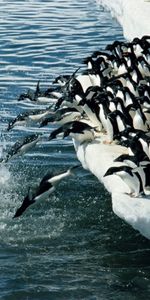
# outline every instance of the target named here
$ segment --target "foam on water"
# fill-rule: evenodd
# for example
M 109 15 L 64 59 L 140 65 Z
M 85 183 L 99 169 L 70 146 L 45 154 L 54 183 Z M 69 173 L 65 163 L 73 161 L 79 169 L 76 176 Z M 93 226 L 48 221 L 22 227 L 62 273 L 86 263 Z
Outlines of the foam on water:
M 0 186 L 3 186 L 9 184 L 9 182 L 11 175 L 9 169 L 2 164 L 0 166 Z

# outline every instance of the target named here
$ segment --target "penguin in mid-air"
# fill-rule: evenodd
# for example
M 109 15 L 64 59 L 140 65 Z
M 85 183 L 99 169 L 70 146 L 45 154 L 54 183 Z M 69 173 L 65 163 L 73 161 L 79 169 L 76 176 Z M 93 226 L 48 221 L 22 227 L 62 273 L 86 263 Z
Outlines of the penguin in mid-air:
M 6 158 L 5 158 L 1 161 L 5 163 L 10 159 L 18 155 L 22 155 L 31 150 L 37 143 L 40 139 L 41 135 L 39 134 L 32 134 L 28 136 L 19 140 L 11 147 L 7 153 Z
M 75 169 L 79 168 L 80 166 L 81 165 L 77 165 L 70 168 L 66 171 L 61 173 L 56 173 L 48 172 L 42 179 L 39 184 L 32 189 L 33 188 L 29 188 L 28 193 L 25 197 L 21 205 L 17 210 L 13 218 L 16 218 L 22 215 L 29 206 L 36 203 L 47 199 L 54 190 L 55 192 L 56 187 L 62 180 L 71 175 L 72 175 L 76 174 L 74 173 Z
M 16 117 L 8 123 L 7 131 L 9 131 L 15 127 L 13 126 L 22 126 L 26 125 L 30 122 L 36 122 L 34 123 L 40 122 L 43 118 L 47 116 L 51 116 L 53 113 L 51 109 L 51 107 L 47 107 L 49 108 L 43 109 L 31 110 L 21 113 Z
M 55 113 L 51 114 L 51 116 L 44 118 L 40 124 L 40 128 L 41 127 L 48 125 L 50 123 L 60 125 L 62 125 L 68 122 L 70 122 L 80 118 L 81 114 L 81 113 L 74 108 L 66 107 L 64 108 L 58 109 Z

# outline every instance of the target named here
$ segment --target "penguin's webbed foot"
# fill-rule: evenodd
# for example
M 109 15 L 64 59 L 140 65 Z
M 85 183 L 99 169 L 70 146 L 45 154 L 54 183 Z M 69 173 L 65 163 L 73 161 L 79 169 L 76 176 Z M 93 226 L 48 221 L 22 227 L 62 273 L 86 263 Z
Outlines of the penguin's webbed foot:
M 108 145 L 112 144 L 113 141 L 104 140 L 103 143 L 104 144 Z

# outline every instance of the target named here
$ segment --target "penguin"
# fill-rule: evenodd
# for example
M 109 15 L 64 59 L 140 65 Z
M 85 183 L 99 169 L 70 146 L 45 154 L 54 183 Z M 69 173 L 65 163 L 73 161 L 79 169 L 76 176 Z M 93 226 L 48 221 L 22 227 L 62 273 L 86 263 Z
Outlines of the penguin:
M 123 46 L 123 42 L 119 41 L 115 41 L 111 44 L 108 44 L 105 48 L 105 50 L 111 51 L 114 56 L 119 59 L 122 57 L 121 51 L 122 53 L 121 48 L 122 44 Z
M 81 96 L 86 92 L 87 88 L 91 86 L 91 82 L 89 77 L 87 71 L 86 71 L 81 74 L 76 76 L 76 74 L 80 68 L 80 66 L 70 77 L 70 78 L 65 84 L 65 91 L 70 94 L 71 93 L 75 95 L 78 94 Z
M 144 96 L 148 99 L 148 103 L 149 105 L 150 98 L 150 86 L 146 83 L 141 84 L 138 88 L 139 96 L 140 99 L 140 97 L 144 97 Z M 150 106 L 147 107 L 149 108 Z
M 107 131 L 107 117 L 110 112 L 111 114 L 111 111 L 109 107 L 110 102 L 108 101 L 107 97 L 103 96 L 102 97 L 101 96 L 99 100 L 98 98 L 98 104 L 100 109 L 99 112 L 99 118 L 101 122 L 103 127 L 101 131 L 104 130 L 106 133 Z
M 65 83 L 68 83 L 71 78 L 71 75 L 60 75 L 53 80 L 53 84 L 58 84 L 63 87 L 67 84 Z
M 130 111 L 130 107 L 128 104 L 128 107 L 125 107 L 121 98 L 117 97 L 113 98 L 110 102 L 109 100 L 110 107 L 109 105 L 111 111 L 116 111 L 114 110 L 120 111 L 123 115 L 123 117 L 127 125 L 128 124 L 131 128 L 133 124 L 133 122 L 132 118 L 129 112 Z
M 120 162 L 124 163 L 133 168 L 135 168 L 141 165 L 139 164 L 143 162 L 141 161 L 147 162 L 148 164 L 149 160 L 147 156 L 145 156 L 141 157 L 137 155 L 122 154 L 119 156 L 115 159 L 114 158 L 114 162 Z
M 150 75 L 150 67 L 148 63 L 144 57 L 143 56 L 139 56 L 141 57 L 138 57 L 137 61 L 137 65 L 139 70 L 143 77 L 149 77 Z
M 127 72 L 128 70 L 127 71 L 128 68 L 126 60 L 124 58 L 122 58 L 115 61 L 118 61 L 118 68 L 116 68 L 116 76 L 121 75 Z
M 138 96 L 139 96 L 137 87 L 137 83 L 133 80 L 131 75 L 130 72 L 129 72 L 122 74 L 120 78 L 120 79 L 123 83 L 124 88 L 125 87 L 129 87 L 128 88 L 133 95 L 137 97 Z
M 92 86 L 99 86 L 99 88 L 102 84 L 102 72 L 100 76 L 100 71 L 97 71 L 93 69 L 90 70 L 88 70 L 88 73 L 91 83 Z
M 75 120 L 80 119 L 81 115 L 81 113 L 74 108 L 65 107 L 67 108 L 62 108 L 58 110 L 53 114 L 49 117 L 44 118 L 40 124 L 40 127 L 46 126 L 49 123 L 57 124 L 58 125 L 62 125 L 68 122 L 74 121 Z
M 88 72 L 84 72 L 83 74 L 78 75 L 75 79 L 75 80 L 78 85 L 80 84 L 81 87 L 84 94 L 86 92 L 88 88 L 92 86 L 92 83 L 90 78 Z M 73 87 L 76 89 L 76 86 Z M 72 85 L 72 82 L 71 83 Z M 81 96 L 81 93 L 80 94 Z
M 124 131 L 126 127 L 130 127 L 130 121 L 121 111 L 117 110 L 108 114 L 107 119 L 107 132 L 109 139 L 110 143 L 111 142 L 117 137 L 120 132 Z
M 136 37 L 132 40 L 132 42 L 134 53 L 136 56 L 137 57 L 141 56 L 143 50 L 144 50 L 142 46 L 142 44 L 140 38 Z
M 133 172 L 134 169 L 132 167 L 125 165 L 121 165 L 123 166 L 111 167 L 109 168 L 104 175 L 104 177 L 112 175 L 114 175 L 114 174 L 120 177 L 126 184 L 129 187 L 130 191 L 129 195 L 133 197 L 137 197 L 141 194 L 144 193 L 142 182 L 142 180 L 138 172 Z
M 78 106 L 76 102 L 76 97 L 79 95 L 75 95 L 75 90 L 74 92 L 64 93 L 64 95 L 58 99 L 57 98 L 57 102 L 56 102 L 54 107 L 54 111 L 56 111 L 60 109 L 65 107 L 72 108 L 76 108 L 76 110 L 80 111 L 78 112 L 82 112 L 82 111 Z
M 59 92 L 60 94 L 60 88 L 51 87 L 45 90 L 41 90 L 40 87 L 40 81 L 38 81 L 35 91 L 31 90 L 28 90 L 27 93 L 23 93 L 19 95 L 18 101 L 24 101 L 24 100 L 28 101 L 28 100 L 34 103 L 39 104 L 45 104 L 51 102 L 53 95 L 53 93 Z
M 141 56 L 143 50 L 145 50 L 149 49 L 150 46 L 148 40 L 145 39 L 147 38 L 142 37 L 141 39 L 136 37 L 136 38 L 133 39 L 132 43 L 134 46 L 134 52 L 136 56 L 137 57 Z
M 116 57 L 111 54 L 105 51 L 106 52 L 102 51 L 94 51 L 91 56 L 92 58 L 96 58 L 100 57 L 104 58 L 105 61 L 108 62 L 112 61 L 113 57 L 114 58 Z
M 124 97 L 124 106 L 127 107 L 130 105 L 134 105 L 136 103 L 136 99 L 135 95 L 130 91 L 130 89 L 126 86 L 122 88 L 122 90 Z
M 144 153 L 146 154 L 144 155 L 148 155 L 147 156 L 150 160 L 150 137 L 145 134 L 144 132 L 138 131 L 134 137 L 133 138 L 135 142 L 138 141 L 136 142 L 140 142 Z
M 148 196 L 150 195 L 150 175 L 149 177 L 150 173 L 150 161 L 145 161 L 147 162 L 141 162 L 140 169 L 142 169 L 143 173 L 143 187 L 145 195 Z
M 102 128 L 102 125 L 99 117 L 99 113 L 100 109 L 98 104 L 95 100 L 94 102 L 94 98 L 82 97 L 78 104 L 78 105 L 82 107 L 83 110 L 86 114 L 89 119 L 93 124 L 93 126 L 97 127 L 99 130 L 100 132 Z
M 46 200 L 48 197 L 49 199 L 50 194 L 56 190 L 56 187 L 61 181 L 69 176 L 74 174 L 74 170 L 79 167 L 81 166 L 79 165 L 77 165 L 70 168 L 66 171 L 61 173 L 55 172 L 56 173 L 49 172 L 43 177 L 39 184 L 32 188 L 29 188 L 28 193 L 25 197 L 21 205 L 16 211 L 15 215 L 12 217 L 15 218 L 20 217 L 26 210 L 27 208 L 33 204 Z
M 87 68 L 88 70 L 92 70 L 92 69 L 98 72 L 101 70 L 102 71 L 108 67 L 108 62 L 107 64 L 104 58 L 105 57 L 99 57 L 95 59 L 92 58 L 94 57 L 88 57 L 84 59 L 83 62 L 85 64 L 87 64 Z
M 40 89 L 40 85 L 39 80 L 36 87 L 36 90 L 35 91 L 29 90 L 28 89 L 27 93 L 23 93 L 19 96 L 18 101 L 29 100 L 33 102 L 36 102 L 37 98 L 38 94 L 39 96 Z
M 57 138 L 60 133 L 63 137 L 64 138 L 68 136 L 75 139 L 76 140 L 81 143 L 94 141 L 95 136 L 95 132 L 94 130 L 95 128 L 83 122 L 79 121 L 73 121 L 67 123 L 55 130 L 51 132 L 50 137 L 49 135 L 49 140 L 51 140 Z
M 135 105 L 134 103 L 133 109 L 135 110 L 135 114 L 133 118 L 133 127 L 136 129 L 141 130 L 145 132 L 149 131 L 148 130 L 148 127 L 146 118 L 142 110 L 140 104 L 139 106 L 138 101 Z
M 142 54 L 145 60 L 146 60 L 149 65 L 150 63 L 150 51 L 148 49 L 144 49 L 142 52 Z
M 28 119 L 29 112 L 25 112 L 18 115 L 18 116 L 8 123 L 8 125 L 6 130 L 9 131 L 15 126 L 21 126 L 26 124 L 27 117 Z
M 40 122 L 44 117 L 52 114 L 51 106 L 45 109 L 41 109 L 33 110 L 26 111 L 18 115 L 18 116 L 8 123 L 7 130 L 8 132 L 16 126 L 22 126 L 26 125 L 31 122 Z
M 113 141 L 119 132 L 118 127 L 117 121 L 115 116 L 114 113 L 115 112 L 112 112 L 107 115 L 106 126 L 107 140 L 103 143 L 108 143 L 108 144 L 113 142 Z
M 147 156 L 149 158 L 143 146 L 142 145 L 141 140 L 140 142 L 138 138 L 136 139 L 131 137 L 129 138 L 128 138 L 124 140 L 120 141 L 120 145 L 124 146 L 128 148 L 128 154 L 130 155 L 137 156 L 142 159 L 141 160 Z
M 10 148 L 6 156 L 7 157 L 3 159 L 4 164 L 5 163 L 13 157 L 16 157 L 18 155 L 22 155 L 31 150 L 37 143 L 40 139 L 41 134 L 32 134 L 28 136 L 19 140 Z

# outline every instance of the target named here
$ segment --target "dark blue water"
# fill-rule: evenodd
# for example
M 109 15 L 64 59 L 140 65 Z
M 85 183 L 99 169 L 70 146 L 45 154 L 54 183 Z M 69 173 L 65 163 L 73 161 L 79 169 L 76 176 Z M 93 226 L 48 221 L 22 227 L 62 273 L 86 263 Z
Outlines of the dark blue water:
M 65 169 L 78 162 L 71 141 L 43 142 L 37 145 L 35 149 L 24 156 L 12 160 L 0 169 L 0 299 L 7 300 L 58 300 L 85 299 L 92 300 L 119 299 L 149 299 L 150 285 L 150 242 L 117 217 L 112 211 L 110 196 L 96 178 L 84 170 L 80 170 L 77 175 L 61 183 L 57 191 L 46 201 L 30 209 L 20 218 L 13 220 L 12 216 L 22 201 L 29 187 L 39 180 L 51 168 L 58 170 Z M 0 145 L 4 150 L 19 138 L 36 129 L 31 127 L 14 129 L 9 134 L 6 132 L 7 122 L 19 113 L 34 107 L 30 105 L 18 103 L 17 99 L 20 93 L 26 92 L 28 88 L 34 89 L 39 79 L 42 87 L 48 87 L 54 78 L 60 74 L 70 74 L 78 67 L 82 65 L 82 59 L 96 50 L 103 49 L 109 43 L 116 39 L 123 39 L 122 31 L 116 21 L 105 11 L 90 0 L 79 1 L 75 0 L 46 1 L 30 0 L 18 0 L 16 1 L 1 1 L 0 10 L 0 121 L 1 134 Z

